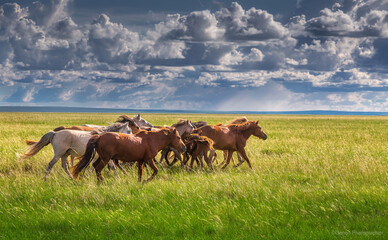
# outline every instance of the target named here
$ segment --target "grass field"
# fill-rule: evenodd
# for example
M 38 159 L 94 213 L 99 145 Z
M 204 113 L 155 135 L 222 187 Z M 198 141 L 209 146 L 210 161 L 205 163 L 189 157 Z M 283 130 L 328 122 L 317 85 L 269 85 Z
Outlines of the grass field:
M 54 168 L 47 182 L 43 182 L 44 172 L 53 154 L 51 145 L 47 146 L 34 157 L 22 161 L 18 157 L 26 148 L 24 139 L 39 140 L 42 135 L 55 127 L 77 125 L 87 123 L 104 125 L 115 120 L 119 114 L 43 113 L 0 113 L 0 238 L 7 239 L 258 239 L 388 239 L 388 117 L 255 115 L 247 115 L 248 119 L 258 120 L 268 136 L 266 142 L 252 136 L 248 142 L 247 151 L 253 166 L 253 170 L 248 169 L 246 162 L 240 168 L 229 167 L 222 172 L 219 166 L 213 173 L 207 169 L 190 171 L 182 170 L 178 166 L 170 168 L 164 166 L 153 181 L 144 185 L 137 183 L 137 169 L 129 169 L 130 176 L 117 179 L 106 168 L 103 172 L 106 182 L 99 186 L 94 174 L 75 182 L 68 179 L 59 162 Z M 239 115 L 203 115 L 143 114 L 144 118 L 156 125 L 169 125 L 176 122 L 178 118 L 186 118 L 195 121 L 204 120 L 211 124 L 226 123 Z

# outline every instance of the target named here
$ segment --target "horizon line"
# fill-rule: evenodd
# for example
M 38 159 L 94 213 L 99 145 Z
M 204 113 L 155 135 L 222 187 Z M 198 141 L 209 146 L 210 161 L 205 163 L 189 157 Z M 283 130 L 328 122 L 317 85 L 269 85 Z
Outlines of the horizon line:
M 388 112 L 366 111 L 353 111 L 331 110 L 306 110 L 284 111 L 230 111 L 208 110 L 189 110 L 167 109 L 147 109 L 125 108 L 109 108 L 87 107 L 52 106 L 0 106 L 0 112 L 63 112 L 96 113 L 123 113 L 127 112 L 150 113 L 202 113 L 225 114 L 282 114 L 289 115 L 287 114 L 304 115 L 363 115 L 388 116 Z M 41 111 L 30 111 L 36 109 Z M 73 109 L 70 111 L 65 111 L 65 110 Z

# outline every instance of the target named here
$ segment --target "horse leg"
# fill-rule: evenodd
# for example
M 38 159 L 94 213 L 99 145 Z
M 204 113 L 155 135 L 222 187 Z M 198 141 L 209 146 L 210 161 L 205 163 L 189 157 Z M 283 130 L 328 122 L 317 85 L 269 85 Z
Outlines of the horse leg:
M 234 150 L 228 150 L 227 162 L 225 164 L 222 168 L 223 169 L 225 169 L 228 165 L 229 164 L 232 157 L 233 151 Z
M 194 160 L 194 156 L 193 155 L 189 156 L 191 157 L 190 168 L 191 169 L 193 169 Z
M 150 167 L 154 170 L 153 175 L 152 173 L 151 177 L 150 177 L 145 181 L 147 182 L 151 181 L 157 174 L 158 173 L 158 169 L 154 162 L 153 163 L 152 159 L 149 159 L 147 162 Z
M 245 160 L 246 159 L 242 158 L 240 153 L 238 151 L 237 153 L 238 159 L 239 161 L 237 165 L 234 167 L 239 167 Z
M 210 157 L 210 153 L 209 156 L 210 162 L 211 160 L 213 164 L 213 162 L 218 165 L 219 165 L 218 156 L 216 152 L 214 150 L 214 155 L 213 159 L 211 158 Z M 210 151 L 211 153 L 211 150 Z
M 220 165 L 224 165 L 226 163 L 228 155 L 228 151 L 226 150 L 223 151 L 223 156 L 224 158 Z
M 212 150 L 210 150 L 209 157 L 212 162 L 216 160 L 217 158 L 216 157 L 217 155 L 214 149 Z M 218 159 L 217 162 L 218 164 Z
M 50 162 L 49 161 L 48 167 L 46 171 L 46 173 L 44 177 L 44 181 L 46 181 L 48 176 L 50 173 L 52 168 L 56 163 L 59 159 L 60 157 L 57 155 L 56 154 Z
M 203 156 L 205 161 L 210 169 L 213 170 L 214 170 L 213 167 L 211 160 L 208 158 L 207 153 L 205 153 L 201 156 Z
M 143 163 L 139 161 L 137 162 L 138 168 L 138 182 L 142 183 L 141 182 L 142 180 L 143 168 Z
M 114 163 L 113 160 L 109 160 L 108 165 L 108 167 L 114 171 L 116 178 L 120 179 L 120 177 L 118 173 Z
M 98 182 L 99 183 L 105 182 L 104 181 L 104 179 L 101 173 L 101 172 L 106 165 L 109 161 L 108 159 L 106 162 L 99 157 L 93 164 L 93 166 L 95 170 Z
M 69 170 L 68 166 L 67 157 L 69 155 L 63 155 L 61 158 L 62 163 L 62 167 L 68 175 L 71 178 L 69 179 L 73 179 L 72 175 Z
M 188 153 L 186 152 L 184 153 L 183 166 L 187 164 L 190 159 L 190 157 Z
M 198 156 L 198 154 L 196 158 L 197 164 L 200 166 L 201 170 L 204 166 L 204 164 L 202 160 L 202 156 Z
M 166 148 L 161 151 L 161 156 L 159 161 L 160 165 L 163 161 L 163 159 L 167 159 L 167 156 L 169 152 L 169 150 L 167 150 Z
M 237 151 L 240 152 L 242 156 L 246 161 L 248 163 L 249 167 L 249 168 L 253 169 L 252 168 L 249 158 L 247 156 L 244 148 L 241 148 Z M 242 160 L 241 164 L 243 162 Z
M 126 169 L 125 171 L 121 166 L 118 161 L 118 159 L 113 159 L 114 164 L 122 171 L 124 175 L 128 176 L 127 171 L 126 173 Z
M 170 166 L 174 165 L 178 160 L 182 162 L 181 154 L 176 150 L 175 149 L 171 149 L 174 153 L 174 160 L 170 163 L 172 164 L 167 164 Z

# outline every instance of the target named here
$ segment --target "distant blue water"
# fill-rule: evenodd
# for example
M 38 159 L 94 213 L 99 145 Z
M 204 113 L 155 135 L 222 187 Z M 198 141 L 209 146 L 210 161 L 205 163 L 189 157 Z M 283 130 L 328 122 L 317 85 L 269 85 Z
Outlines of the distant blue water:
M 15 106 L 0 106 L 0 112 L 68 112 L 91 113 L 196 113 L 229 114 L 285 114 L 292 115 L 290 114 L 301 115 L 359 115 L 382 116 L 388 116 L 388 112 L 361 112 L 339 111 L 314 110 L 310 111 L 214 111 L 192 110 L 180 110 L 146 109 L 127 109 L 93 108 L 71 107 L 37 107 Z

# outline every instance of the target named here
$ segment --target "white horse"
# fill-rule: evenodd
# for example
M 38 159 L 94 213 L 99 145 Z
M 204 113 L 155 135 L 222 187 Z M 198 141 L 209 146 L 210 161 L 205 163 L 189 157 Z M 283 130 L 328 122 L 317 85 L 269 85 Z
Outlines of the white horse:
M 23 159 L 31 157 L 38 153 L 42 148 L 50 143 L 52 144 L 54 152 L 54 156 L 48 165 L 44 179 L 46 181 L 48 176 L 50 173 L 52 168 L 61 157 L 62 162 L 62 166 L 65 171 L 72 180 L 72 176 L 68 168 L 67 157 L 70 155 L 72 159 L 82 156 L 85 152 L 87 143 L 89 140 L 96 132 L 92 131 L 66 130 L 62 130 L 57 132 L 51 131 L 42 136 L 42 138 L 37 142 L 32 143 L 30 147 L 21 157 Z M 112 131 L 129 134 L 133 133 L 132 132 L 127 123 L 121 124 L 117 123 L 113 125 L 117 127 L 106 128 Z M 112 161 L 109 165 L 115 170 L 117 177 L 118 175 L 116 169 Z

